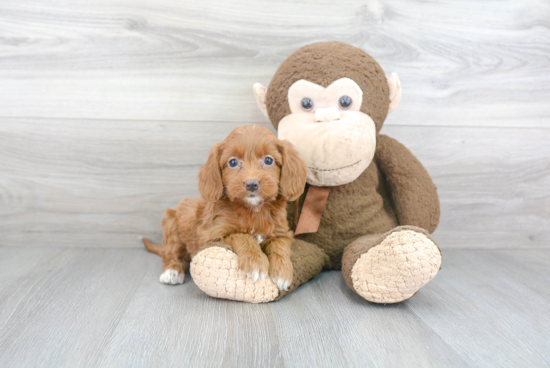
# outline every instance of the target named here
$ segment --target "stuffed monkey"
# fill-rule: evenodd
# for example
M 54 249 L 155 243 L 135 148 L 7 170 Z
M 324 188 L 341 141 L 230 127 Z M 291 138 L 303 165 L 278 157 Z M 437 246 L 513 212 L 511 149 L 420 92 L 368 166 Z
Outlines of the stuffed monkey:
M 261 281 L 254 282 L 238 269 L 236 255 L 223 243 L 208 244 L 195 254 L 191 266 L 191 275 L 199 288 L 214 297 L 251 302 L 267 302 L 281 298 L 325 269 L 341 269 L 347 285 L 356 293 L 368 301 L 376 303 L 396 303 L 410 298 L 438 273 L 442 258 L 439 247 L 430 235 L 438 225 L 440 210 L 436 188 L 425 168 L 410 151 L 395 139 L 379 134 L 387 114 L 395 109 L 401 97 L 401 86 L 397 75 L 393 72 L 388 79 L 379 65 L 368 53 L 342 42 L 322 42 L 303 47 L 291 55 L 281 64 L 267 88 L 257 83 L 253 88 L 260 109 L 271 121 L 278 133 L 278 137 L 292 142 L 308 166 L 307 186 L 300 200 L 288 204 L 288 223 L 294 226 L 293 257 L 294 277 L 289 291 L 280 291 L 269 277 Z

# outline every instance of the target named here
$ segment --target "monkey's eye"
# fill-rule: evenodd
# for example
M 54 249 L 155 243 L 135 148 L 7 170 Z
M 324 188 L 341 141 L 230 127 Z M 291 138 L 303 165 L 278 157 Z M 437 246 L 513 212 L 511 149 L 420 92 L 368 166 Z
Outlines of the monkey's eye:
M 352 103 L 352 101 L 351 97 L 345 95 L 339 98 L 339 105 L 342 109 L 346 109 L 350 107 Z
M 235 158 L 231 158 L 228 162 L 229 167 L 234 168 L 238 166 L 238 160 Z
M 307 111 L 309 111 L 313 109 L 314 104 L 312 100 L 308 98 L 303 98 L 301 101 L 302 108 Z
M 274 161 L 274 159 L 270 156 L 266 156 L 264 159 L 264 164 L 267 166 L 269 166 L 273 165 Z

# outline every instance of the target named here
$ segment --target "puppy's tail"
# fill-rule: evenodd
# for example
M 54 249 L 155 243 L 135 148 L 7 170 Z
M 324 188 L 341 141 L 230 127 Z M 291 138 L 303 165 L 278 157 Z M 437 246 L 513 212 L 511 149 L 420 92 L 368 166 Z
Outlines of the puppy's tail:
M 155 244 L 151 243 L 148 239 L 141 237 L 141 239 L 144 244 L 146 249 L 150 252 L 158 255 L 161 256 L 163 251 L 163 247 Z

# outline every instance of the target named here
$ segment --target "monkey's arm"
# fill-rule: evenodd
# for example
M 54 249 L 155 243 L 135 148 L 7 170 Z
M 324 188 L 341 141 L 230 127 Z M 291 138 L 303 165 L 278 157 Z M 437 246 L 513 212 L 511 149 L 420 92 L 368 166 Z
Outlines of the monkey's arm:
M 413 225 L 427 230 L 431 233 L 438 227 L 440 212 L 440 205 L 436 187 L 426 170 L 414 155 L 403 145 L 396 140 L 384 135 L 379 135 L 376 154 L 378 164 L 385 177 L 388 189 L 392 198 L 400 225 Z

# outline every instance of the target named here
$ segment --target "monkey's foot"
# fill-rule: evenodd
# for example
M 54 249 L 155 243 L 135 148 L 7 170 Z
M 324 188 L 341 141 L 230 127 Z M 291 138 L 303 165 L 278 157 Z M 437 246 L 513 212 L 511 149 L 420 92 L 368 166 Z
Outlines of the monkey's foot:
M 368 247 L 367 251 L 361 254 L 352 266 L 350 275 L 353 289 L 366 300 L 376 303 L 397 303 L 410 298 L 417 293 L 419 289 L 435 277 L 441 266 L 442 257 L 440 249 L 428 235 L 408 228 L 399 228 L 383 237 L 379 243 Z
M 279 295 L 279 290 L 270 277 L 255 282 L 242 271 L 238 267 L 238 261 L 237 254 L 230 250 L 219 246 L 213 246 L 204 249 L 195 254 L 192 260 L 190 268 L 190 272 L 195 283 L 198 287 L 208 295 L 217 298 L 241 301 L 252 303 L 260 303 L 274 301 Z

